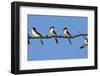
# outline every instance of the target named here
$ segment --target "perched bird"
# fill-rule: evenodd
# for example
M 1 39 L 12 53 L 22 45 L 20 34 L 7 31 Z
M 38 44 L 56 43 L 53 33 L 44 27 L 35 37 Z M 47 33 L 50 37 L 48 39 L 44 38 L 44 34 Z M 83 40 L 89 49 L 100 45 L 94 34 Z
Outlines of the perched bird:
M 59 43 L 56 36 L 57 36 L 57 34 L 55 30 L 55 27 L 53 26 L 51 26 L 49 31 L 51 36 L 55 39 L 56 43 Z
M 32 30 L 32 37 L 34 37 L 40 39 L 42 46 L 44 44 L 42 40 L 42 36 L 43 37 L 39 32 L 38 33 L 35 27 L 33 27 Z
M 88 39 L 87 38 L 83 36 L 85 40 L 84 39 L 84 43 L 80 48 L 80 49 L 85 48 L 88 46 Z
M 70 33 L 68 32 L 68 28 L 65 27 L 63 30 L 64 37 L 68 38 L 70 44 L 72 44 L 71 40 L 69 40 L 71 39 L 67 37 L 72 37 Z

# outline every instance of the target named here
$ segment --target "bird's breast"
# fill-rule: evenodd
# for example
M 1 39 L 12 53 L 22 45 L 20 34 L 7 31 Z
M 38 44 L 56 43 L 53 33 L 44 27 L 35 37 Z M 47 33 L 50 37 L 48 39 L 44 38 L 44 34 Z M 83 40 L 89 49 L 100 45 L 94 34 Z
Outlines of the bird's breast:
M 41 36 L 36 33 L 37 32 L 32 31 L 32 36 L 35 37 L 39 37 Z
M 52 36 L 56 36 L 56 34 L 52 31 L 54 30 L 50 30 L 50 35 Z

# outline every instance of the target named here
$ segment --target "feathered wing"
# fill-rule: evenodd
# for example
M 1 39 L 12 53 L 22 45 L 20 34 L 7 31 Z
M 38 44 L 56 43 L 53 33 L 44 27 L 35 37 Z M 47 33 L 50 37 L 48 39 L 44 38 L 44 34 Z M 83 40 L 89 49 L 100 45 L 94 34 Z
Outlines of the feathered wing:
M 84 48 L 85 46 L 85 44 L 81 46 L 80 49 Z
M 80 49 L 84 48 L 85 44 L 81 46 Z
M 67 37 L 72 37 L 70 33 L 68 31 L 66 32 L 69 36 Z M 71 40 L 72 39 L 68 38 L 70 44 L 72 44 Z
M 43 37 L 40 33 L 36 31 L 36 32 L 39 36 L 40 38 Z
M 68 37 L 72 37 L 70 33 L 67 31 L 65 32 L 70 36 Z
M 81 49 L 85 48 L 89 45 L 84 43 L 80 48 Z
M 58 39 L 56 38 L 58 37 L 55 37 L 56 44 L 57 43 L 59 43 Z M 53 32 L 55 35 L 56 36 L 57 36 L 56 32 L 54 30 Z
M 36 32 L 40 35 L 40 40 L 42 45 L 44 45 L 44 41 L 43 43 L 42 38 L 43 37 L 40 33 Z

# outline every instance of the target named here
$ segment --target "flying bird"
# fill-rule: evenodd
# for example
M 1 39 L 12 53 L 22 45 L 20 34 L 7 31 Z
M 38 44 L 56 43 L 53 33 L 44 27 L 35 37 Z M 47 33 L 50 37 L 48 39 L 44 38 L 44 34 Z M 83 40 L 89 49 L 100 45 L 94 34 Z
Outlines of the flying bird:
M 33 27 L 32 30 L 32 37 L 34 37 L 40 39 L 42 46 L 44 44 L 42 40 L 42 36 L 43 37 L 39 32 L 38 33 L 35 27 Z
M 69 40 L 71 39 L 67 37 L 72 37 L 68 30 L 69 29 L 65 27 L 63 30 L 64 37 L 68 38 L 70 44 L 72 44 L 71 40 Z
M 88 39 L 87 38 L 83 36 L 83 37 L 85 40 L 84 39 L 84 43 L 80 48 L 80 49 L 85 48 L 88 46 Z
M 49 31 L 51 36 L 55 39 L 56 43 L 59 43 L 56 36 L 57 36 L 57 34 L 55 30 L 55 27 L 53 26 L 51 26 Z

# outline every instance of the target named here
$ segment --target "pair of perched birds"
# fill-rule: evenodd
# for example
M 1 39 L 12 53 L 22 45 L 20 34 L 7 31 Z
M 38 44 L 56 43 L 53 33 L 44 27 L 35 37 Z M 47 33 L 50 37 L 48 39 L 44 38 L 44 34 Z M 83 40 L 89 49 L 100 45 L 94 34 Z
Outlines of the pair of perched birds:
M 35 27 L 33 27 L 32 30 L 32 37 L 39 38 L 42 44 L 44 44 L 42 40 L 42 38 L 43 36 L 37 31 Z M 56 43 L 59 43 L 57 38 L 57 34 L 55 30 L 55 27 L 53 26 L 51 26 L 49 32 L 51 36 L 51 37 L 55 39 Z M 69 37 L 72 37 L 68 30 L 69 29 L 65 27 L 63 30 L 63 34 L 65 38 L 68 38 L 70 44 L 72 44 L 72 43 Z M 83 45 L 79 48 L 81 49 L 87 46 L 87 39 L 85 39 L 85 41 L 84 45 Z

